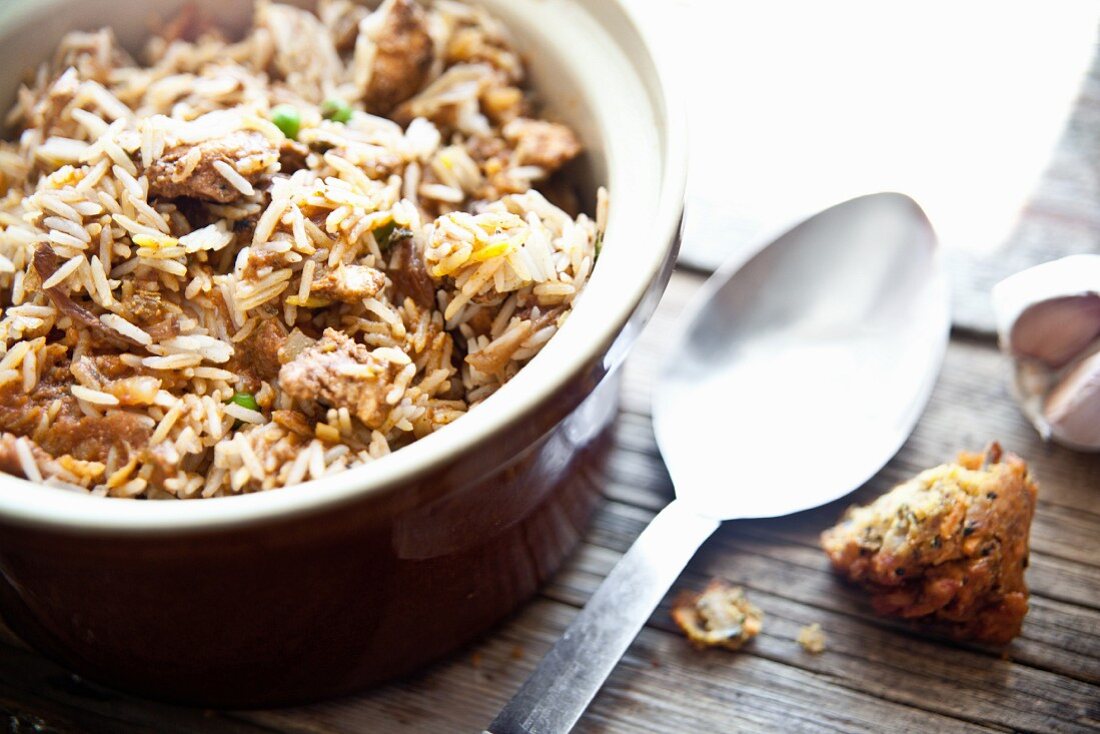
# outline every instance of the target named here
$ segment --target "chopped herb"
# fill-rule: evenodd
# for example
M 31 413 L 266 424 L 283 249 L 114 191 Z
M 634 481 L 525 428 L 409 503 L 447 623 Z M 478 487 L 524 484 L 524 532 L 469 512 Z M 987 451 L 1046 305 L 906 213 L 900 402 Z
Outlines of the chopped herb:
M 243 392 L 236 392 L 231 399 L 230 402 L 252 411 L 259 411 L 259 405 L 255 397 L 251 393 Z
M 329 98 L 322 103 L 321 111 L 324 118 L 345 124 L 350 121 L 353 113 L 351 106 L 343 100 L 338 98 Z
M 388 245 L 390 237 L 396 227 L 396 223 L 392 220 L 371 231 L 379 247 L 384 249 Z
M 385 250 L 400 240 L 413 236 L 413 230 L 403 227 L 398 227 L 393 220 L 373 230 L 372 232 L 380 249 Z
M 595 239 L 594 248 L 594 254 L 595 252 L 594 260 L 600 256 L 602 250 L 603 242 L 603 232 L 598 232 Z
M 300 130 L 301 120 L 298 110 L 292 105 L 277 105 L 271 112 L 271 120 L 283 133 L 288 138 L 293 140 L 296 139 Z

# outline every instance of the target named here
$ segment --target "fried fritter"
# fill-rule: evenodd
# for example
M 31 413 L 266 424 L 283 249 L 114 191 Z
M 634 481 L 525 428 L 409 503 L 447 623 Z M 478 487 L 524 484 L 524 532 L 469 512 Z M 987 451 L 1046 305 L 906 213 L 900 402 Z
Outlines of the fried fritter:
M 1029 531 L 1038 492 L 1024 461 L 993 443 L 984 454 L 962 453 L 956 462 L 929 469 L 866 506 L 850 508 L 838 524 L 822 534 L 822 545 L 836 569 L 850 580 L 866 587 L 876 613 L 926 622 L 950 637 L 997 645 L 1006 644 L 1018 635 L 1028 607 L 1028 593 L 1023 575 L 1028 562 Z

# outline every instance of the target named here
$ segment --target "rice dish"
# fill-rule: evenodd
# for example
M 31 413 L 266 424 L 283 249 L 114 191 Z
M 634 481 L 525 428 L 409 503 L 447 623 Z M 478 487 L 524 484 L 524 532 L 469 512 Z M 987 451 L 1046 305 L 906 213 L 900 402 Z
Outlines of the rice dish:
M 314 12 L 260 0 L 247 36 L 233 41 L 192 8 L 164 24 L 137 62 L 118 46 L 110 30 L 71 33 L 22 90 L 7 120 L 13 141 L 0 144 L 0 471 L 97 495 L 139 498 L 198 498 L 261 491 L 315 479 L 377 459 L 453 422 L 485 400 L 532 359 L 563 324 L 594 267 L 606 218 L 607 194 L 602 188 L 586 215 L 563 169 L 583 152 L 575 134 L 564 125 L 541 118 L 508 30 L 481 9 L 449 0 L 387 0 L 374 9 L 343 0 L 321 1 Z

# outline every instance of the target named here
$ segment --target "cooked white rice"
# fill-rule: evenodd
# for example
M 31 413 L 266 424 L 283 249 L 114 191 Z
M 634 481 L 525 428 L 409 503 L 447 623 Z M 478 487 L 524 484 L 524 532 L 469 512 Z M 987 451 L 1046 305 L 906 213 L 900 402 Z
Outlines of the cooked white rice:
M 135 63 L 108 31 L 71 33 L 20 94 L 7 120 L 18 135 L 0 149 L 0 467 L 33 480 L 124 498 L 208 497 L 270 489 L 321 477 L 383 456 L 456 420 L 511 378 L 554 335 L 591 273 L 606 217 L 607 192 L 599 191 L 596 220 L 578 211 L 576 196 L 555 171 L 581 150 L 568 127 L 536 119 L 519 57 L 502 25 L 479 9 L 449 0 L 418 6 L 411 0 L 386 0 L 374 10 L 343 0 L 322 0 L 316 13 L 259 0 L 250 33 L 230 41 L 191 10 L 166 24 Z

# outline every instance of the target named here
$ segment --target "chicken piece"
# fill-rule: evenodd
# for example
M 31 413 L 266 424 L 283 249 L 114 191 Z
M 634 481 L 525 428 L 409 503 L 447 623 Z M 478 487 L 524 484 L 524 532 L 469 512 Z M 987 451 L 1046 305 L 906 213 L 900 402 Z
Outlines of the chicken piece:
M 373 429 L 381 427 L 389 412 L 385 398 L 396 372 L 393 364 L 373 356 L 369 348 L 355 341 L 342 332 L 329 328 L 318 342 L 300 352 L 295 359 L 282 366 L 279 375 L 279 384 L 285 393 L 298 400 L 317 401 L 332 407 L 345 407 L 363 423 Z
M 757 635 L 762 630 L 763 612 L 749 602 L 741 587 L 733 586 L 720 579 L 713 579 L 701 593 L 682 593 L 674 604 L 671 614 L 674 621 L 688 637 L 688 641 L 696 648 L 719 647 L 736 650 Z
M 503 137 L 515 146 L 514 162 L 520 165 L 532 165 L 540 167 L 548 173 L 553 172 L 581 153 L 582 146 L 571 129 L 562 124 L 525 118 L 516 118 L 505 125 L 502 129 Z
M 386 115 L 399 104 L 412 97 L 425 83 L 434 58 L 433 41 L 428 32 L 426 15 L 413 0 L 389 0 L 376 12 L 384 14 L 376 32 L 371 35 L 376 47 L 371 67 L 370 79 L 364 94 L 364 101 L 369 112 Z
M 850 580 L 866 587 L 876 613 L 927 622 L 952 637 L 999 645 L 1006 644 L 1018 634 L 1028 607 L 1028 592 L 1023 575 L 1028 562 L 1028 539 L 1038 491 L 1025 462 L 1013 454 L 1002 455 L 1000 445 L 993 443 L 985 455 L 961 453 L 957 462 L 927 470 L 866 506 L 850 508 L 838 525 L 822 533 L 822 545 L 836 569 Z
M 240 198 L 243 193 L 232 185 L 217 169 L 214 164 L 220 161 L 228 164 L 253 186 L 267 175 L 268 166 L 279 159 L 279 149 L 262 134 L 251 131 L 237 131 L 226 136 L 194 144 L 183 144 L 170 147 L 146 169 L 145 173 L 149 180 L 150 196 L 165 199 L 189 197 L 220 203 L 228 203 Z
M 365 266 L 340 264 L 336 268 L 313 280 L 310 291 L 310 295 L 348 303 L 357 303 L 361 300 L 375 296 L 385 288 L 386 282 L 385 275 L 377 269 Z

